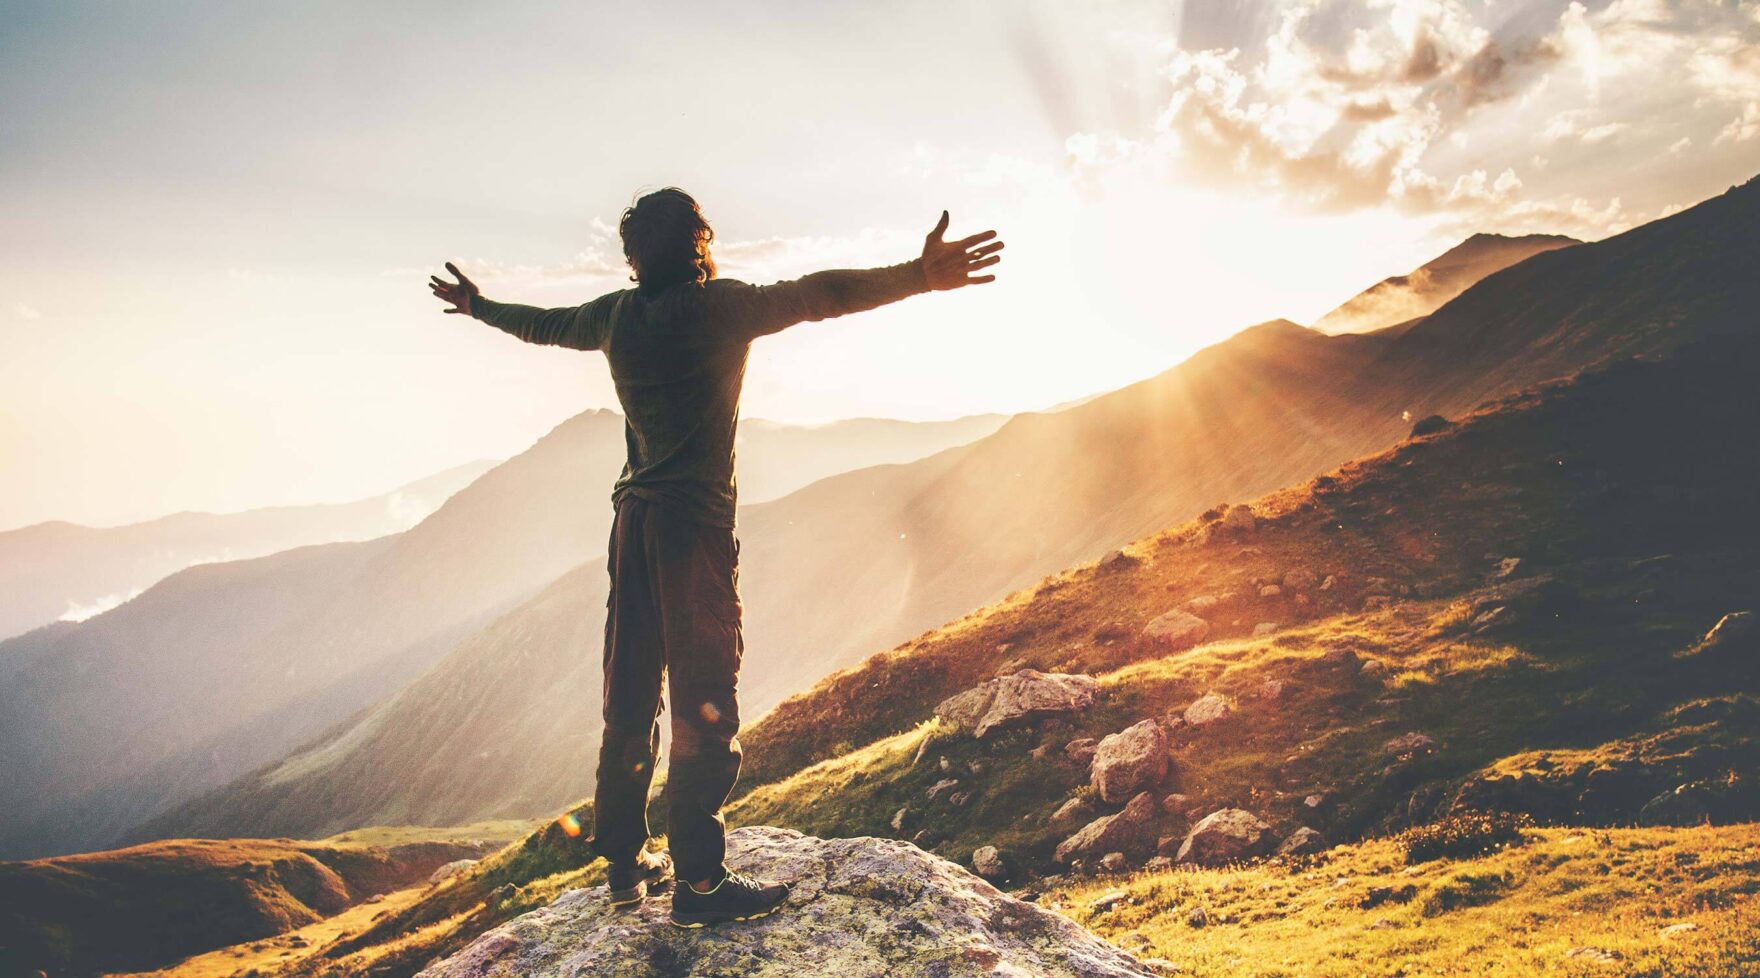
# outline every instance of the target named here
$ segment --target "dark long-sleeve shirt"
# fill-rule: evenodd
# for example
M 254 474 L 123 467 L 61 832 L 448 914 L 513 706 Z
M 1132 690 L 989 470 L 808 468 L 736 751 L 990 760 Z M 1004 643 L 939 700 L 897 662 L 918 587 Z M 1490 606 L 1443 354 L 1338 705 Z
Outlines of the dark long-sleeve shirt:
M 632 494 L 677 509 L 701 523 L 734 526 L 737 494 L 734 472 L 734 444 L 739 401 L 750 341 L 804 321 L 820 320 L 875 308 L 927 290 L 920 261 L 877 269 L 827 271 L 764 287 L 726 279 L 676 286 L 651 295 L 632 289 L 614 292 L 577 307 L 546 309 L 473 298 L 471 315 L 528 342 L 605 352 L 626 418 L 627 463 L 613 490 L 613 500 Z

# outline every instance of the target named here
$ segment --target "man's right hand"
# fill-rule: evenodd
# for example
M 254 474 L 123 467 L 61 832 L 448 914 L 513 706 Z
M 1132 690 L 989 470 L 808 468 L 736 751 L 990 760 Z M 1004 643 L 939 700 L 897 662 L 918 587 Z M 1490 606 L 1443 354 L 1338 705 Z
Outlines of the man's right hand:
M 925 239 L 921 260 L 928 287 L 932 290 L 950 290 L 973 284 L 984 284 L 995 280 L 995 274 L 978 275 L 973 273 L 1000 262 L 1004 243 L 996 238 L 995 230 L 985 231 L 954 242 L 946 242 L 943 237 L 950 223 L 949 213 L 944 210 L 938 223 Z
M 459 270 L 453 263 L 447 262 L 444 267 L 459 280 L 455 283 L 446 281 L 436 276 L 430 276 L 430 289 L 433 294 L 444 301 L 452 304 L 453 308 L 443 310 L 448 314 L 471 314 L 471 298 L 480 294 L 479 288 L 465 276 Z

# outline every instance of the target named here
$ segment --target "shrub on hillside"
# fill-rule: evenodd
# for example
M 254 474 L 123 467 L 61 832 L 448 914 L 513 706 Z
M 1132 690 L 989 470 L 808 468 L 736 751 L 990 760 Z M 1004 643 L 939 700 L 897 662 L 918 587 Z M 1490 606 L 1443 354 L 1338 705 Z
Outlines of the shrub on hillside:
M 1526 839 L 1522 831 L 1533 826 L 1532 819 L 1528 815 L 1503 812 L 1463 812 L 1449 815 L 1436 822 L 1408 830 L 1401 838 L 1408 864 L 1415 864 L 1442 858 L 1458 859 L 1475 857 L 1499 848 L 1521 844 Z

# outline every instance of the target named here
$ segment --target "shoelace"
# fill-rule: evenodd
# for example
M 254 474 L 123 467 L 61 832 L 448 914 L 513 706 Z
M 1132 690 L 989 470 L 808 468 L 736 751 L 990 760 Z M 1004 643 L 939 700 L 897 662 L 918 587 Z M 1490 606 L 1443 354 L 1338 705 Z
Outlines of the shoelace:
M 763 890 L 763 885 L 757 881 L 736 872 L 728 871 L 722 880 L 714 887 L 707 891 L 698 891 L 699 895 L 708 896 L 731 884 L 734 888 L 741 889 L 756 893 Z

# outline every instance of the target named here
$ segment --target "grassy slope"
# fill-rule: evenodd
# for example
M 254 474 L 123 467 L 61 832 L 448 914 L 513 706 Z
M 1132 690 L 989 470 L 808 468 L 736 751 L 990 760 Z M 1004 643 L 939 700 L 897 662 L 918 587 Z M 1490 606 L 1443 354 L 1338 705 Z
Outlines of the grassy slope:
M 839 677 L 812 723 L 835 727 L 865 747 L 778 762 L 786 737 L 752 738 L 767 770 L 802 764 L 805 770 L 753 790 L 730 810 L 732 822 L 785 824 L 822 834 L 892 834 L 888 822 L 901 806 L 941 854 L 963 860 L 977 844 L 997 844 L 1021 866 L 1046 869 L 1050 850 L 1075 827 L 1045 820 L 1068 796 L 1086 797 L 1086 769 L 1063 759 L 1062 744 L 1176 710 L 1212 689 L 1236 702 L 1236 716 L 1212 727 L 1178 732 L 1169 789 L 1191 795 L 1203 811 L 1229 804 L 1251 808 L 1289 829 L 1304 818 L 1340 839 L 1423 820 L 1456 802 L 1486 799 L 1485 775 L 1525 773 L 1521 783 L 1501 782 L 1493 800 L 1549 818 L 1628 822 L 1649 797 L 1687 782 L 1708 786 L 1715 818 L 1753 817 L 1760 755 L 1760 679 L 1753 658 L 1677 657 L 1724 612 L 1751 606 L 1760 575 L 1749 487 L 1760 472 L 1760 449 L 1722 439 L 1725 423 L 1760 420 L 1740 380 L 1760 358 L 1750 343 L 1702 349 L 1674 363 L 1626 365 L 1513 402 L 1442 435 L 1419 440 L 1341 471 L 1318 496 L 1311 485 L 1260 502 L 1274 516 L 1248 539 L 1197 543 L 1186 526 L 1131 548 L 1141 562 L 1122 573 L 1083 568 Z M 927 720 L 937 699 L 1017 665 L 1103 674 L 1102 701 L 1077 719 L 980 743 Z M 1147 619 L 1200 593 L 1251 593 L 1252 583 L 1299 565 L 1344 581 L 1301 608 L 1283 598 L 1244 598 L 1219 618 L 1222 640 L 1170 657 L 1132 638 Z M 1523 584 L 1483 585 L 1501 541 L 1523 541 L 1522 573 L 1569 581 L 1580 603 L 1555 615 L 1528 611 L 1481 634 L 1471 628 L 1475 602 Z M 1353 608 L 1371 575 L 1418 596 L 1368 613 Z M 1402 762 L 1387 754 L 1386 741 L 1413 730 L 1435 737 L 1439 751 Z M 1389 666 L 1385 683 L 1321 659 L 1340 647 Z M 950 776 L 975 793 L 963 807 L 925 801 L 925 788 Z M 1618 767 L 1618 789 L 1585 794 L 1588 769 Z M 1259 620 L 1285 623 L 1273 636 L 1243 636 Z M 1256 696 L 1268 678 L 1286 684 L 1279 700 Z M 1299 804 L 1311 792 L 1332 800 L 1316 815 Z M 1167 815 L 1162 834 L 1183 832 L 1185 818 Z
M 1589 830 L 1563 828 L 1532 831 L 1525 843 L 1466 860 L 1441 860 L 1408 866 L 1397 841 L 1384 840 L 1336 849 L 1311 862 L 1273 862 L 1231 869 L 1154 873 L 1054 890 L 1042 899 L 1113 941 L 1146 957 L 1164 957 L 1190 975 L 1331 978 L 1406 975 L 1603 975 L 1735 978 L 1756 973 L 1760 960 L 1760 826 Z M 1372 887 L 1410 888 L 1411 896 L 1364 908 Z M 1095 899 L 1122 890 L 1128 897 L 1107 909 L 1095 910 Z M 1208 925 L 1194 928 L 1188 921 L 1194 908 L 1204 909 Z
M 171 840 L 117 850 L 0 865 L 0 974 L 25 973 L 40 967 L 57 976 L 157 966 L 217 946 L 266 938 L 315 923 L 369 899 L 406 888 L 449 861 L 479 856 L 490 844 L 482 839 L 505 839 L 530 826 L 493 823 L 439 834 L 390 829 L 355 833 L 355 838 L 305 842 L 285 839 Z

